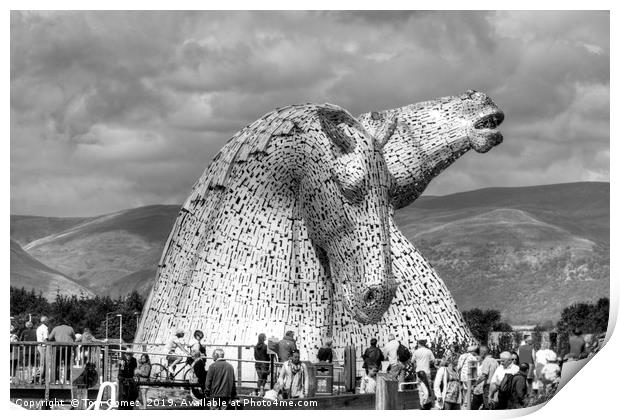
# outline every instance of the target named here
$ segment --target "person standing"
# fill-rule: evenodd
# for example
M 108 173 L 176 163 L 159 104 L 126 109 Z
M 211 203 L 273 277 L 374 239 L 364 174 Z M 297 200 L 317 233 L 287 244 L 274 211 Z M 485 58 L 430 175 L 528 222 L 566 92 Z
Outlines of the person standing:
M 214 351 L 212 355 L 214 362 L 208 367 L 205 383 L 205 396 L 211 399 L 210 410 L 225 410 L 230 404 L 232 399 L 237 398 L 237 392 L 235 380 L 235 375 L 233 366 L 224 359 L 225 355 L 223 350 L 218 348 Z
M 37 328 L 36 332 L 37 342 L 42 343 L 47 342 L 49 334 L 48 321 L 48 316 L 41 316 L 40 320 L 40 324 Z M 45 382 L 46 372 L 46 348 L 43 344 L 36 347 L 39 354 L 40 372 L 40 378 L 41 382 Z
M 73 346 L 66 346 L 58 345 L 56 348 L 56 355 L 55 374 L 56 380 L 63 383 L 69 379 L 73 357 Z M 76 338 L 73 328 L 61 320 L 59 325 L 53 328 L 49 335 L 48 340 L 51 341 L 55 341 L 59 343 L 74 343 Z M 64 365 L 63 377 L 60 376 L 61 364 Z
M 435 363 L 435 358 L 433 353 L 427 346 L 427 339 L 420 339 L 418 342 L 418 346 L 414 351 L 412 356 L 417 376 L 424 384 L 428 390 L 429 394 L 429 401 L 433 402 L 434 396 L 430 385 L 431 369 L 430 370 L 431 363 Z
M 508 408 L 513 409 L 524 408 L 527 402 L 528 390 L 527 376 L 530 369 L 529 365 L 526 363 L 521 363 L 519 366 L 519 371 L 513 376 L 512 380 L 511 395 L 509 400 L 509 404 Z
M 392 368 L 398 364 L 398 350 L 400 343 L 396 338 L 394 334 L 389 334 L 388 339 L 388 343 L 386 344 L 383 352 L 387 359 L 388 363 L 387 372 L 389 372 Z
M 377 346 L 377 341 L 375 337 L 370 340 L 370 346 L 364 352 L 362 356 L 363 360 L 363 364 L 362 366 L 365 370 L 368 375 L 369 366 L 373 365 L 380 371 L 381 371 L 384 358 L 383 352 Z
M 278 380 L 278 388 L 283 392 L 283 398 L 305 398 L 306 378 L 306 373 L 304 367 L 300 361 L 300 354 L 298 350 L 294 350 L 292 353 L 290 358 L 282 365 Z
M 479 350 L 478 346 L 474 345 L 470 345 L 467 349 L 467 352 L 460 356 L 457 363 L 457 371 L 460 377 L 461 385 L 463 396 L 461 404 L 465 406 L 469 409 L 469 402 L 465 396 L 470 394 L 468 392 L 472 386 L 472 381 L 476 379 L 476 375 L 472 377 L 471 370 L 471 366 L 473 365 L 477 366 Z
M 480 352 L 480 361 L 478 367 L 478 375 L 474 385 L 471 409 L 476 410 L 483 408 L 487 410 L 490 409 L 490 406 L 488 398 L 491 378 L 498 366 L 497 362 L 491 355 L 487 346 L 481 346 L 479 350 Z
M 333 341 L 331 338 L 327 338 L 323 340 L 323 345 L 319 350 L 317 356 L 319 362 L 323 362 L 332 363 L 333 359 L 333 354 L 332 345 Z
M 134 376 L 137 365 L 137 361 L 131 352 L 123 351 L 122 350 L 119 362 L 118 380 L 119 400 L 119 410 L 133 410 L 135 403 L 139 396 L 138 393 L 138 388 L 135 381 Z
M 529 367 L 529 371 L 527 373 L 527 377 L 528 395 L 532 394 L 534 376 L 535 366 L 535 350 L 533 346 L 533 339 L 529 336 L 525 339 L 525 343 L 518 348 L 518 353 L 520 364 L 526 363 Z
M 298 350 L 296 344 L 294 337 L 294 332 L 289 330 L 285 334 L 282 340 L 279 341 L 278 346 L 278 357 L 280 362 L 284 362 L 288 361 L 294 351 Z
M 257 375 L 257 392 L 258 396 L 262 397 L 265 391 L 265 387 L 270 371 L 270 357 L 268 353 L 268 347 L 266 343 L 266 335 L 262 332 L 258 337 L 258 341 L 254 348 L 254 359 L 258 362 L 255 364 L 255 368 Z
M 512 362 L 511 353 L 506 351 L 500 354 L 500 362 L 491 379 L 490 385 L 489 398 L 498 402 L 497 403 L 494 409 L 507 409 L 511 395 L 512 381 L 512 377 L 519 371 L 519 367 Z
M 456 357 L 446 359 L 442 360 L 441 365 L 437 371 L 434 383 L 434 393 L 437 399 L 437 404 L 440 409 L 445 410 L 459 410 L 462 402 L 462 394 L 461 390 L 460 377 L 456 369 L 458 361 Z
M 34 379 L 36 375 L 36 354 L 39 352 L 32 346 L 26 346 L 24 349 L 23 361 L 25 365 L 25 367 L 30 366 L 30 372 L 32 376 L 31 383 L 34 383 Z M 22 332 L 19 340 L 23 342 L 37 342 L 36 328 L 35 330 L 31 321 L 27 321 L 25 324 L 25 328 Z
M 378 366 L 371 364 L 366 366 L 366 375 L 362 379 L 360 383 L 360 394 L 375 393 L 376 391 L 376 377 L 378 370 Z
M 140 356 L 140 361 L 136 375 L 136 380 L 139 390 L 140 402 L 142 409 L 146 409 L 147 405 L 147 398 L 148 386 L 141 385 L 142 382 L 147 382 L 149 381 L 152 368 L 149 355 L 145 353 Z
M 586 347 L 586 343 L 584 338 L 580 329 L 575 329 L 572 336 L 569 337 L 569 352 L 568 356 L 569 360 L 578 360 L 588 356 L 584 355 Z

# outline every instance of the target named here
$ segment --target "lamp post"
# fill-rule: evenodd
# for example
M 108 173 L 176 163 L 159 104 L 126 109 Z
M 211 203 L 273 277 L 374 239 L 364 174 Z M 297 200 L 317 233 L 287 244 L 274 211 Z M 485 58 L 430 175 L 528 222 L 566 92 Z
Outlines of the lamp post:
M 119 317 L 120 321 L 119 341 L 119 351 L 122 352 L 122 345 L 121 347 L 122 341 L 122 314 L 118 314 L 115 316 Z M 122 353 L 121 354 L 122 356 Z
M 115 314 L 116 312 L 117 311 L 114 311 L 106 313 L 105 322 L 106 323 L 105 336 L 106 342 L 108 338 L 108 327 L 109 315 L 111 314 Z

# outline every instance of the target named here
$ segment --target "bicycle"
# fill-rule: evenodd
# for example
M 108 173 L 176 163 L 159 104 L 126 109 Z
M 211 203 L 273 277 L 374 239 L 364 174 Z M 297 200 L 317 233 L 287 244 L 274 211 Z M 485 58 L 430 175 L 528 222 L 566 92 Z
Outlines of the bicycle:
M 197 361 L 188 356 L 183 356 L 186 361 L 176 364 L 177 368 L 172 374 L 168 367 L 169 366 L 159 363 L 153 363 L 151 366 L 151 372 L 149 380 L 155 388 L 157 382 L 175 382 L 177 377 L 182 378 L 178 381 L 182 384 L 187 384 L 193 397 L 200 399 L 203 397 L 203 390 L 194 372 L 193 365 Z

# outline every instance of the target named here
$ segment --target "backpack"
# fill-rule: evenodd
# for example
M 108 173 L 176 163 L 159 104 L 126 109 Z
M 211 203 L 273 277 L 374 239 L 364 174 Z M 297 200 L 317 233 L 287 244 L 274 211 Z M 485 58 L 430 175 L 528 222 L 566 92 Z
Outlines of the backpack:
M 499 392 L 503 394 L 508 394 L 512 392 L 512 384 L 514 375 L 509 373 L 506 373 L 500 384 L 499 388 Z
M 403 344 L 399 342 L 399 345 L 397 351 L 397 356 L 398 360 L 404 363 L 405 362 L 410 359 L 412 355 L 410 350 L 405 346 Z

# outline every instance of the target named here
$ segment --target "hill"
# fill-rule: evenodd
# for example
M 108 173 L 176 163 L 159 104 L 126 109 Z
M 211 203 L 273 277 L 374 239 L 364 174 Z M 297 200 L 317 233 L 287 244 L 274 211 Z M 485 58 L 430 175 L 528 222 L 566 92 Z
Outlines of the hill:
M 81 223 L 75 224 L 68 229 L 39 238 L 27 244 L 24 249 L 37 259 L 72 278 L 80 284 L 100 294 L 110 295 L 114 297 L 135 289 L 148 293 L 166 240 L 179 210 L 179 206 L 156 205 L 127 210 L 108 215 L 86 219 Z
M 95 296 L 92 291 L 78 284 L 70 278 L 38 261 L 22 249 L 20 245 L 11 239 L 10 248 L 11 252 L 10 267 L 11 285 L 18 288 L 23 288 L 27 290 L 34 289 L 41 292 L 46 299 L 53 300 L 59 290 L 63 294 L 73 294 L 78 295 L 83 294 L 88 297 Z
M 491 188 L 437 197 L 422 197 L 411 206 L 398 210 L 395 215 L 396 224 L 432 264 L 446 283 L 462 311 L 476 307 L 498 309 L 512 323 L 525 323 L 559 319 L 560 309 L 574 302 L 593 300 L 609 295 L 609 183 L 574 183 L 512 188 Z M 179 210 L 177 205 L 158 205 L 132 209 L 98 217 L 77 219 L 39 218 L 32 216 L 12 216 L 11 232 L 15 237 L 30 240 L 23 248 L 41 262 L 82 286 L 97 293 L 114 296 L 124 295 L 135 289 L 145 295 L 149 292 L 163 248 Z M 11 282 L 13 286 L 20 273 L 12 267 Z
M 500 309 L 504 318 L 514 323 L 525 323 L 559 319 L 561 309 L 575 302 L 594 300 L 609 294 L 609 183 L 575 183 L 521 188 L 492 188 L 440 197 L 424 197 L 409 207 L 397 212 L 395 218 L 397 225 L 431 263 L 446 283 L 462 311 L 475 307 Z

